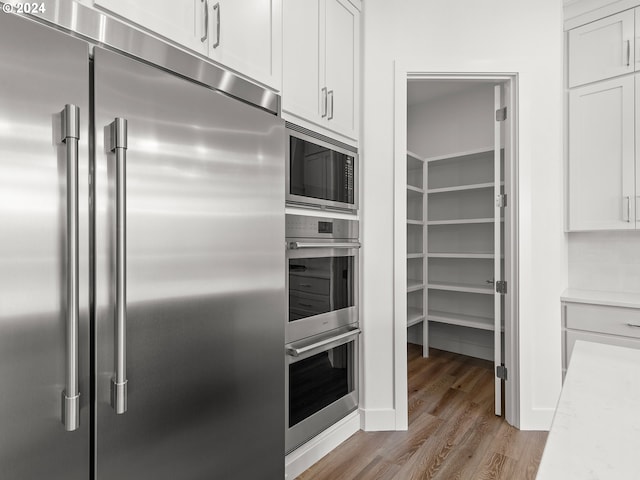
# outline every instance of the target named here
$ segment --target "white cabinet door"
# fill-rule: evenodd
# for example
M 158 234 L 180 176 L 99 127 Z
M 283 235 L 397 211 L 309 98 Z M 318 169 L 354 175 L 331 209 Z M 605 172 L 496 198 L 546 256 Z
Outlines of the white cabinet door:
M 356 95 L 359 67 L 359 61 L 357 53 L 359 49 L 359 12 L 346 0 L 326 0 L 326 25 L 325 29 L 326 47 L 326 84 L 328 105 L 327 112 L 327 124 L 329 128 L 348 137 L 355 138 L 357 130 L 357 100 Z
M 215 61 L 278 91 L 281 89 L 281 36 L 282 0 L 208 0 L 209 8 L 209 57 Z
M 626 76 L 571 90 L 569 100 L 569 209 L 568 228 L 572 231 L 582 230 L 625 229 L 635 229 L 634 90 L 634 77 Z
M 640 71 L 640 8 L 635 8 L 635 46 L 634 50 L 635 56 L 635 71 Z
M 634 71 L 635 57 L 634 53 L 635 47 L 634 31 L 635 15 L 633 10 L 628 10 L 574 29 L 569 32 L 569 87 L 572 87 L 620 75 Z
M 159 2 L 155 0 L 95 0 L 94 5 L 135 24 L 195 51 L 206 54 L 207 44 L 200 39 L 205 35 L 204 14 L 204 0 L 174 0 L 170 2 Z
M 282 107 L 283 111 L 296 115 L 313 122 L 320 123 L 323 119 L 321 112 L 321 104 L 324 100 L 322 89 L 324 85 L 324 29 L 321 36 L 320 25 L 324 23 L 324 0 L 283 0 L 283 50 Z

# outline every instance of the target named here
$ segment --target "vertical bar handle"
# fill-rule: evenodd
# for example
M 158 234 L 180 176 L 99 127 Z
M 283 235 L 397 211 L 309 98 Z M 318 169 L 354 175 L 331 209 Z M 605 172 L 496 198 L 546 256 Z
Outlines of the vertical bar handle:
M 127 119 L 117 118 L 110 125 L 110 141 L 109 148 L 110 152 L 115 153 L 116 163 L 116 298 L 115 325 L 115 376 L 111 381 L 111 404 L 116 414 L 124 414 L 127 410 L 126 342 L 126 327 L 127 323 L 126 300 L 126 162 L 127 140 Z
M 215 10 L 217 14 L 217 19 L 216 26 L 217 24 L 216 33 L 216 42 L 212 45 L 214 49 L 218 47 L 220 44 L 220 34 L 221 20 L 220 3 L 218 2 L 213 6 L 213 10 Z
M 202 1 L 200 2 L 204 4 L 204 30 L 203 35 L 201 38 L 201 42 L 205 42 L 208 39 L 209 21 L 208 0 L 200 0 Z
M 321 107 L 322 115 L 321 113 L 322 118 L 326 117 L 327 115 L 327 87 L 323 87 L 321 90 L 322 98 L 321 103 Z
M 60 113 L 61 123 L 59 142 L 66 144 L 66 193 L 66 263 L 67 273 L 66 285 L 67 301 L 65 369 L 65 389 L 61 392 L 62 402 L 61 420 L 66 431 L 76 431 L 80 425 L 79 359 L 79 348 L 78 344 L 79 332 L 79 290 L 78 277 L 79 273 L 78 258 L 78 147 L 80 128 L 80 111 L 77 105 L 67 104 Z
M 630 62 L 631 46 L 631 42 L 632 41 L 628 40 L 625 42 L 627 43 L 626 56 L 627 57 L 626 66 L 630 66 Z
M 630 211 L 630 200 L 631 200 L 630 196 L 625 196 L 627 207 L 626 210 L 626 222 L 631 222 Z
M 329 90 L 327 94 L 329 98 L 330 96 L 329 107 L 328 120 L 332 120 L 334 116 L 334 101 L 333 103 L 334 94 L 333 90 Z

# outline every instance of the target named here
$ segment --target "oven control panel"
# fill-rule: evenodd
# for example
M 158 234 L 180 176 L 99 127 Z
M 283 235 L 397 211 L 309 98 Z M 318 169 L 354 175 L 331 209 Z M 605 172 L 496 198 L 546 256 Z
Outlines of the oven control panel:
M 286 214 L 286 238 L 324 238 L 335 239 L 356 240 L 359 235 L 359 224 L 358 220 L 339 219 L 291 214 Z

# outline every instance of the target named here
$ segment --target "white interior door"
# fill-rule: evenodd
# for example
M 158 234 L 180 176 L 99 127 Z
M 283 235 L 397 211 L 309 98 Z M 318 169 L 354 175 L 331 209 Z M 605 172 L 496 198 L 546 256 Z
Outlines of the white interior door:
M 496 114 L 494 126 L 494 191 L 495 195 L 494 212 L 494 279 L 495 283 L 494 300 L 494 351 L 495 415 L 502 415 L 502 380 L 498 374 L 498 368 L 503 366 L 502 343 L 503 317 L 503 294 L 499 292 L 501 283 L 504 279 L 502 264 L 503 260 L 502 216 L 503 208 L 503 187 L 501 183 L 502 179 L 503 126 L 506 119 L 506 113 L 504 109 L 502 86 L 497 84 L 494 88 L 494 102 Z

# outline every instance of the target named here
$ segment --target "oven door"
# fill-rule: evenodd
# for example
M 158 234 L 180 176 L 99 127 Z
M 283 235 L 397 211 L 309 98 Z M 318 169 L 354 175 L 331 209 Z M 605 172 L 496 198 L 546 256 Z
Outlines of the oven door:
M 287 259 L 288 265 L 287 288 L 289 296 L 286 332 L 286 343 L 295 341 L 358 322 L 358 288 L 359 250 L 360 246 L 359 242 L 303 241 L 289 241 L 288 246 Z
M 358 408 L 358 337 L 360 329 L 344 328 L 334 332 L 320 335 L 304 341 L 292 343 L 285 346 L 286 360 L 285 378 L 287 395 L 286 400 L 285 423 L 286 428 L 285 443 L 287 454 Z

